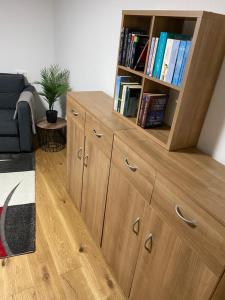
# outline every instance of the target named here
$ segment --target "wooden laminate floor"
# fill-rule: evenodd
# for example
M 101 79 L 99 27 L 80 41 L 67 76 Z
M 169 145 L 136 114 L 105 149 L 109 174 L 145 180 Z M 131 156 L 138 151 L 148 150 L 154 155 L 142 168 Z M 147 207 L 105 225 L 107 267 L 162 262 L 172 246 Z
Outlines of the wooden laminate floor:
M 37 253 L 11 258 L 8 260 L 5 266 L 0 265 L 0 300 L 22 300 L 39 299 L 43 300 L 60 299 L 124 299 L 123 294 L 113 278 L 99 250 L 92 240 L 80 215 L 73 205 L 66 191 L 66 151 L 62 151 L 57 153 L 46 153 L 37 149 L 36 156 L 36 183 L 37 217 Z

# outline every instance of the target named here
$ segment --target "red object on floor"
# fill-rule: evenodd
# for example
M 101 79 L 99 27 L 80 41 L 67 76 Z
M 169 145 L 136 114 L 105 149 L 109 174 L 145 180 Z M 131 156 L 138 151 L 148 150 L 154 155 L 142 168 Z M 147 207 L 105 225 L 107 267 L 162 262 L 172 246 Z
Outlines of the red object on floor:
M 7 256 L 7 255 L 0 239 L 0 258 L 3 258 Z M 3 209 L 4 208 L 0 207 L 0 217 L 1 215 Z

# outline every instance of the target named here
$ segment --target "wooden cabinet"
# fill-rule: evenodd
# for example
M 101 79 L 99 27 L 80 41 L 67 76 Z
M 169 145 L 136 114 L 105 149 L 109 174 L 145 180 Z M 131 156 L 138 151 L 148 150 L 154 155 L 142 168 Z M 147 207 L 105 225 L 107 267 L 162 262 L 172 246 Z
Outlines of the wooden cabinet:
M 111 267 L 126 296 L 133 300 L 187 300 L 224 299 L 225 283 L 225 229 L 224 225 L 225 205 L 225 189 L 224 185 L 225 169 L 218 164 L 195 149 L 186 150 L 174 153 L 168 152 L 157 144 L 141 135 L 139 130 L 125 127 L 121 118 L 111 112 L 112 104 L 107 96 L 100 92 L 86 93 L 72 93 L 68 100 L 67 112 L 68 124 L 68 146 L 67 150 L 68 180 L 68 186 L 69 192 L 75 204 L 81 211 L 85 222 L 97 245 L 102 246 L 102 251 L 108 263 Z
M 68 176 L 67 178 L 68 190 L 71 197 L 77 208 L 80 210 L 81 206 L 82 192 L 82 187 L 83 165 L 84 143 L 84 111 L 76 104 L 71 101 L 68 104 L 67 116 L 68 120 L 67 138 L 68 142 L 67 151 L 67 172 Z
M 102 248 L 103 253 L 107 261 L 113 270 L 116 277 L 126 296 L 129 296 L 130 291 L 135 269 L 140 243 L 140 232 L 143 220 L 142 220 L 145 204 L 145 200 L 141 195 L 126 178 L 124 174 L 113 164 L 112 164 L 111 168 L 110 181 L 108 193 L 106 214 L 105 219 Z
M 104 217 L 107 192 L 109 175 L 113 136 L 113 134 L 108 130 L 102 127 L 100 123 L 89 115 L 87 113 L 87 119 L 85 131 L 85 148 L 84 165 L 83 184 L 82 203 L 81 212 L 88 227 L 94 239 L 99 246 L 101 244 L 102 232 Z
M 176 232 L 164 221 L 156 214 L 155 210 L 148 207 L 145 213 L 143 229 L 143 237 L 142 241 L 131 294 L 131 299 L 150 300 L 179 300 L 183 299 L 202 300 L 209 299 L 215 288 L 219 278 L 214 272 L 210 270 L 202 260 L 199 254 L 194 251 L 187 242 L 178 236 Z
M 116 139 L 114 143 L 108 193 L 103 237 L 102 248 L 103 253 L 107 261 L 112 268 L 118 281 L 122 288 L 126 296 L 129 296 L 130 291 L 135 269 L 140 242 L 141 226 L 142 228 L 144 207 L 150 202 L 155 174 L 154 169 L 148 168 L 148 173 L 146 166 L 142 162 L 141 158 L 139 157 L 123 143 Z M 142 185 L 137 186 L 136 184 L 142 180 Z M 146 180 L 146 185 L 144 185 Z

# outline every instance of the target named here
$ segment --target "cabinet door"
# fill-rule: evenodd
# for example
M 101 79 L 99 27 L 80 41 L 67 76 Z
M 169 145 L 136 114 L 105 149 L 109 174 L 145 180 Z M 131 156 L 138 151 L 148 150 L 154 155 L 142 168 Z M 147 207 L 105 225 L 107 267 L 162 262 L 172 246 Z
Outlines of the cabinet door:
M 103 253 L 108 263 L 111 267 L 116 277 L 126 296 L 128 297 L 130 292 L 132 282 L 140 244 L 140 232 L 142 224 L 142 218 L 146 201 L 144 199 L 140 193 L 134 187 L 127 178 L 123 172 L 113 164 L 111 166 L 109 186 L 107 200 L 103 237 L 102 248 Z
M 102 230 L 105 210 L 105 206 L 107 191 L 109 175 L 110 165 L 110 158 L 107 157 L 98 146 L 95 145 L 95 142 L 88 137 L 86 137 L 85 142 L 84 172 L 83 179 L 82 205 L 81 212 L 88 227 L 97 245 L 101 245 Z
M 131 299 L 148 300 L 174 300 L 189 299 L 204 300 L 209 299 L 218 281 L 218 277 L 206 266 L 199 255 L 190 247 L 188 243 L 179 237 L 173 229 L 157 215 L 155 211 L 149 207 L 146 211 L 144 221 L 143 239 L 141 245 L 138 261 L 131 293 Z
M 68 114 L 68 123 L 67 138 L 68 142 L 67 149 L 67 175 L 68 189 L 69 193 L 77 208 L 80 210 L 81 206 L 82 192 L 82 188 L 83 166 L 84 142 L 84 129 L 81 124 L 77 122 L 75 118 L 72 114 Z

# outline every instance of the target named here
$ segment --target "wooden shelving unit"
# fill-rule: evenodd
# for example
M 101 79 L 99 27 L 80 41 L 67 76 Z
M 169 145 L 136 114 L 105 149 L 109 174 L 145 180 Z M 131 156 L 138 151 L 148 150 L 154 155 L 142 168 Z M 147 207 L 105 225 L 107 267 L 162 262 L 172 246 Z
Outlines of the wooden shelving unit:
M 192 35 L 192 44 L 187 64 L 183 81 L 181 86 L 176 86 L 161 80 L 146 75 L 148 57 L 147 56 L 144 73 L 124 66 L 118 65 L 116 75 L 133 75 L 135 79 L 142 84 L 141 99 L 144 92 L 160 92 L 167 93 L 169 97 L 168 103 L 165 115 L 164 125 L 160 128 L 148 129 L 143 129 L 137 125 L 137 118 L 127 118 L 116 112 L 115 113 L 138 129 L 144 134 L 153 139 L 168 150 L 176 150 L 193 146 L 197 144 L 198 139 L 211 98 L 216 81 L 225 52 L 225 16 L 209 12 L 197 11 L 123 11 L 121 27 L 129 27 L 149 32 L 149 41 L 153 36 L 158 37 L 162 31 Z

